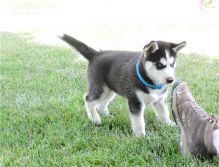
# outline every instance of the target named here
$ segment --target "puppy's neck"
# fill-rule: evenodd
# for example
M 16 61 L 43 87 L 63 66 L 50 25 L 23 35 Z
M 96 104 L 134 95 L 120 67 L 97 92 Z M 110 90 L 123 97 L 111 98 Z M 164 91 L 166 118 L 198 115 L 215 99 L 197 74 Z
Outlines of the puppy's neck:
M 144 56 L 142 55 L 139 60 L 139 67 L 140 73 L 144 80 L 148 83 L 152 85 L 156 84 L 152 81 L 153 80 L 149 78 L 146 70 L 144 66 L 145 62 Z

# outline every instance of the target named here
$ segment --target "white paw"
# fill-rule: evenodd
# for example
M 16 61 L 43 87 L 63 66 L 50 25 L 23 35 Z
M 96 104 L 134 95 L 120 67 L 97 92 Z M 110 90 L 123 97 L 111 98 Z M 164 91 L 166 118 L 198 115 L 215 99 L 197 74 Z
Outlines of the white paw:
M 97 114 L 93 115 L 93 116 L 91 121 L 97 125 L 98 125 L 102 124 L 100 116 Z
M 170 120 L 167 122 L 166 123 L 171 126 L 176 126 L 176 123 Z
M 87 110 L 87 115 L 89 119 L 90 120 L 94 123 L 98 125 L 100 125 L 102 123 L 101 120 L 100 116 L 99 115 L 96 111 L 92 113 L 91 112 Z
M 108 109 L 105 109 L 101 111 L 103 112 L 105 116 L 108 116 L 109 114 L 109 110 Z
M 104 113 L 105 116 L 108 116 L 109 115 L 109 111 L 107 107 L 105 105 L 101 105 L 96 108 L 103 113 Z
M 145 136 L 146 132 L 145 133 L 145 129 L 136 129 L 134 130 L 133 131 L 134 135 L 138 137 L 143 136 Z

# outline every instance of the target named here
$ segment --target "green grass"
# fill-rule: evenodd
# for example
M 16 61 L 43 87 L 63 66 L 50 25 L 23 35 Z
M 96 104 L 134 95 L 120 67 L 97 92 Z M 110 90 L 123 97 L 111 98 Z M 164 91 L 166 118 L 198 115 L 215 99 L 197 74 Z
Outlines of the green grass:
M 132 135 L 128 116 L 128 110 L 126 101 L 120 97 L 117 97 L 110 106 L 111 115 L 107 117 L 102 116 L 103 125 L 97 127 L 89 121 L 86 115 L 83 100 L 83 96 L 86 91 L 86 71 L 87 63 L 75 52 L 71 49 L 61 47 L 47 46 L 33 42 L 30 35 L 24 34 L 1 33 L 0 39 L 1 45 L 1 82 L 0 141 L 0 166 L 86 166 L 170 166 L 219 166 L 219 158 L 202 161 L 194 157 L 184 157 L 180 154 L 177 143 L 177 135 L 178 131 L 176 127 L 170 127 L 159 122 L 150 108 L 147 108 L 145 112 L 147 136 L 143 137 L 137 138 Z M 210 112 L 219 114 L 219 102 L 219 58 L 213 58 L 205 57 L 195 54 L 189 55 L 180 55 L 178 60 L 177 75 L 180 78 L 188 82 L 194 96 L 202 107 Z M 108 128 L 112 125 L 112 129 Z

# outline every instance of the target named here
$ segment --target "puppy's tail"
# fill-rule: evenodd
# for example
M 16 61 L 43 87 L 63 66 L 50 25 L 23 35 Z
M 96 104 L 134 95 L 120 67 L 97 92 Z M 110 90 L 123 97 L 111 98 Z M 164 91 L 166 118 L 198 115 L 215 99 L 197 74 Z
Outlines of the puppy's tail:
M 73 47 L 79 52 L 87 59 L 90 61 L 98 52 L 92 48 L 91 48 L 85 44 L 78 40 L 66 34 L 61 35 L 63 36 L 57 36 L 61 39 Z

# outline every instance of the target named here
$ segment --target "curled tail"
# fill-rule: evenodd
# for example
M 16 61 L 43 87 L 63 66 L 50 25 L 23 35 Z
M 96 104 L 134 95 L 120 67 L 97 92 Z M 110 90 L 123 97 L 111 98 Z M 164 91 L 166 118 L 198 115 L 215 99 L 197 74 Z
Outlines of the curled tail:
M 61 39 L 66 42 L 73 47 L 79 52 L 87 59 L 90 61 L 98 52 L 92 48 L 91 48 L 85 44 L 78 40 L 66 34 L 63 34 L 63 35 L 59 37 Z

